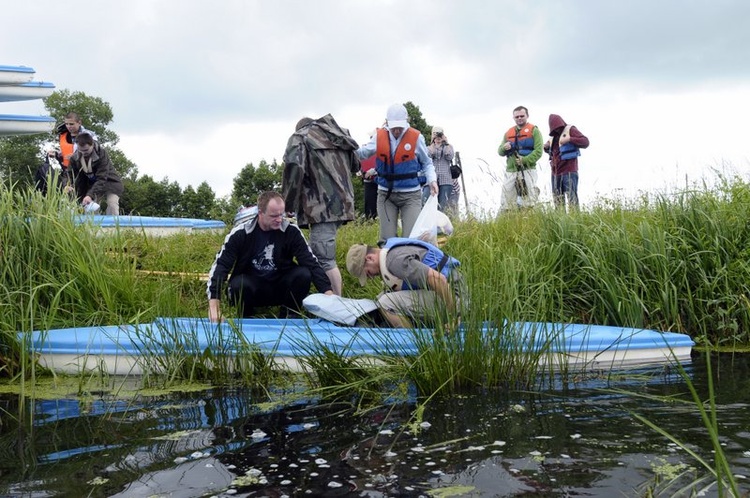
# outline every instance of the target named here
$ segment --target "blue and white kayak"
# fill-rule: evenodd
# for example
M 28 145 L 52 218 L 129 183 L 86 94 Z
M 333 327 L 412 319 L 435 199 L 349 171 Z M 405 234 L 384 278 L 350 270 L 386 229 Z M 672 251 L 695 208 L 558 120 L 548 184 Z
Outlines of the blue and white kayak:
M 87 214 L 76 216 L 76 224 L 90 224 L 105 231 L 112 231 L 128 229 L 142 231 L 148 235 L 161 236 L 184 232 L 219 231 L 226 228 L 226 224 L 219 220 L 210 220 L 190 218 L 158 217 L 122 215 L 120 216 Z
M 7 102 L 33 100 L 49 97 L 54 91 L 55 87 L 53 83 L 32 81 L 16 85 L 0 85 L 0 102 Z
M 53 130 L 55 123 L 53 118 L 46 116 L 36 116 L 18 115 L 0 114 L 0 136 L 8 136 L 32 134 L 49 133 Z
M 322 319 L 243 319 L 217 324 L 201 318 L 159 318 L 153 322 L 136 325 L 85 327 L 36 331 L 25 335 L 19 333 L 19 338 L 39 359 L 41 365 L 58 372 L 75 374 L 98 369 L 112 375 L 137 375 L 157 371 L 176 350 L 185 355 L 201 355 L 207 350 L 232 355 L 252 347 L 263 354 L 271 356 L 277 364 L 296 371 L 304 369 L 304 359 L 311 349 L 323 347 L 342 355 L 367 357 L 416 355 L 432 338 L 433 330 L 340 326 Z M 539 355 L 540 363 L 556 367 L 583 370 L 614 369 L 652 364 L 668 364 L 675 361 L 688 362 L 694 342 L 685 334 L 624 327 L 574 324 L 524 322 L 507 324 L 501 328 L 486 323 L 482 332 L 485 337 L 511 337 L 514 344 L 519 344 L 523 352 Z
M 0 65 L 0 85 L 15 85 L 25 83 L 31 81 L 33 78 L 35 73 L 34 69 L 24 66 Z

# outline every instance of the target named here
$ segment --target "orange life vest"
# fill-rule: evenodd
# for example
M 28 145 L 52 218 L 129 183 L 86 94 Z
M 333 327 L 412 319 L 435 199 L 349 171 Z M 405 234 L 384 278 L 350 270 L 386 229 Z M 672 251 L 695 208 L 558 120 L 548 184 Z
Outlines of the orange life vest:
M 60 152 L 62 157 L 62 165 L 64 169 L 68 169 L 70 162 L 70 157 L 74 152 L 75 148 L 74 143 L 74 138 L 71 136 L 69 131 L 65 131 L 59 135 Z M 71 138 L 69 143 L 68 138 Z
M 505 155 L 510 155 L 516 151 L 521 156 L 529 155 L 534 149 L 534 141 L 533 132 L 535 125 L 527 122 L 520 130 L 515 127 L 510 128 L 505 135 L 505 141 L 510 142 L 512 146 L 511 150 Z
M 376 150 L 376 158 L 377 184 L 389 190 L 394 189 L 419 187 L 418 173 L 422 167 L 416 157 L 417 142 L 420 132 L 412 127 L 404 130 L 403 135 L 395 151 L 391 157 L 389 130 L 382 128 L 377 131 Z

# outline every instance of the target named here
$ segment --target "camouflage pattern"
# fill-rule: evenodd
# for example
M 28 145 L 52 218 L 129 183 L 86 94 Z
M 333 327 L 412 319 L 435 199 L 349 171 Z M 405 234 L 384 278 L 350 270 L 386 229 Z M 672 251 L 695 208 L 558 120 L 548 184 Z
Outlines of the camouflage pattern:
M 296 212 L 299 226 L 304 227 L 317 223 L 350 221 L 355 219 L 354 200 L 354 192 L 351 175 L 359 171 L 360 162 L 356 153 L 358 145 L 346 129 L 341 128 L 330 114 L 308 123 L 295 132 L 289 139 L 283 160 L 284 164 L 282 190 L 287 212 Z

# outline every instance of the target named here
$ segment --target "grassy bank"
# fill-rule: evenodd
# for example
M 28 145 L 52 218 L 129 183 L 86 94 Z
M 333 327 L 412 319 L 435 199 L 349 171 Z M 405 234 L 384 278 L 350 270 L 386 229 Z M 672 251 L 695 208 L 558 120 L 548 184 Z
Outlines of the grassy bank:
M 750 227 L 750 184 L 735 178 L 712 191 L 686 191 L 672 197 L 650 197 L 624 206 L 611 203 L 573 216 L 545 210 L 519 212 L 484 221 L 470 219 L 455 222 L 455 234 L 448 239 L 444 249 L 461 260 L 469 285 L 471 306 L 461 312 L 468 331 L 459 342 L 448 340 L 428 361 L 452 365 L 456 369 L 430 380 L 429 384 L 477 384 L 515 376 L 492 356 L 512 346 L 499 337 L 486 342 L 475 334 L 484 320 L 575 322 L 638 327 L 685 332 L 700 341 L 723 346 L 750 344 L 750 308 L 748 302 Z M 60 197 L 43 198 L 35 193 L 4 189 L 0 191 L 0 324 L 4 351 L 4 375 L 15 375 L 23 360 L 14 333 L 46 328 L 143 322 L 158 316 L 204 316 L 206 312 L 205 284 L 199 277 L 206 273 L 225 234 L 192 234 L 153 239 L 137 232 L 103 235 L 73 223 L 68 202 Z M 337 255 L 342 268 L 348 246 L 358 242 L 374 243 L 378 237 L 376 223 L 354 222 L 340 230 Z M 379 282 L 372 281 L 363 289 L 345 274 L 345 296 L 372 297 L 380 291 Z M 414 378 L 424 374 L 424 364 L 409 367 Z

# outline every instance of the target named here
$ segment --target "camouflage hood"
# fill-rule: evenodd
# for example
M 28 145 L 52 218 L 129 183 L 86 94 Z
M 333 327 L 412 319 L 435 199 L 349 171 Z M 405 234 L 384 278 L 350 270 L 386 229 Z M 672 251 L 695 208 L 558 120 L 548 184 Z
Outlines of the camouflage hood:
M 285 201 L 287 211 L 293 211 L 297 213 L 299 225 L 303 227 L 313 223 L 349 221 L 355 219 L 354 204 L 354 196 L 351 175 L 359 170 L 360 164 L 356 151 L 359 146 L 346 129 L 340 127 L 333 117 L 329 114 L 307 124 L 298 130 L 290 137 L 284 156 L 284 165 L 282 195 Z

